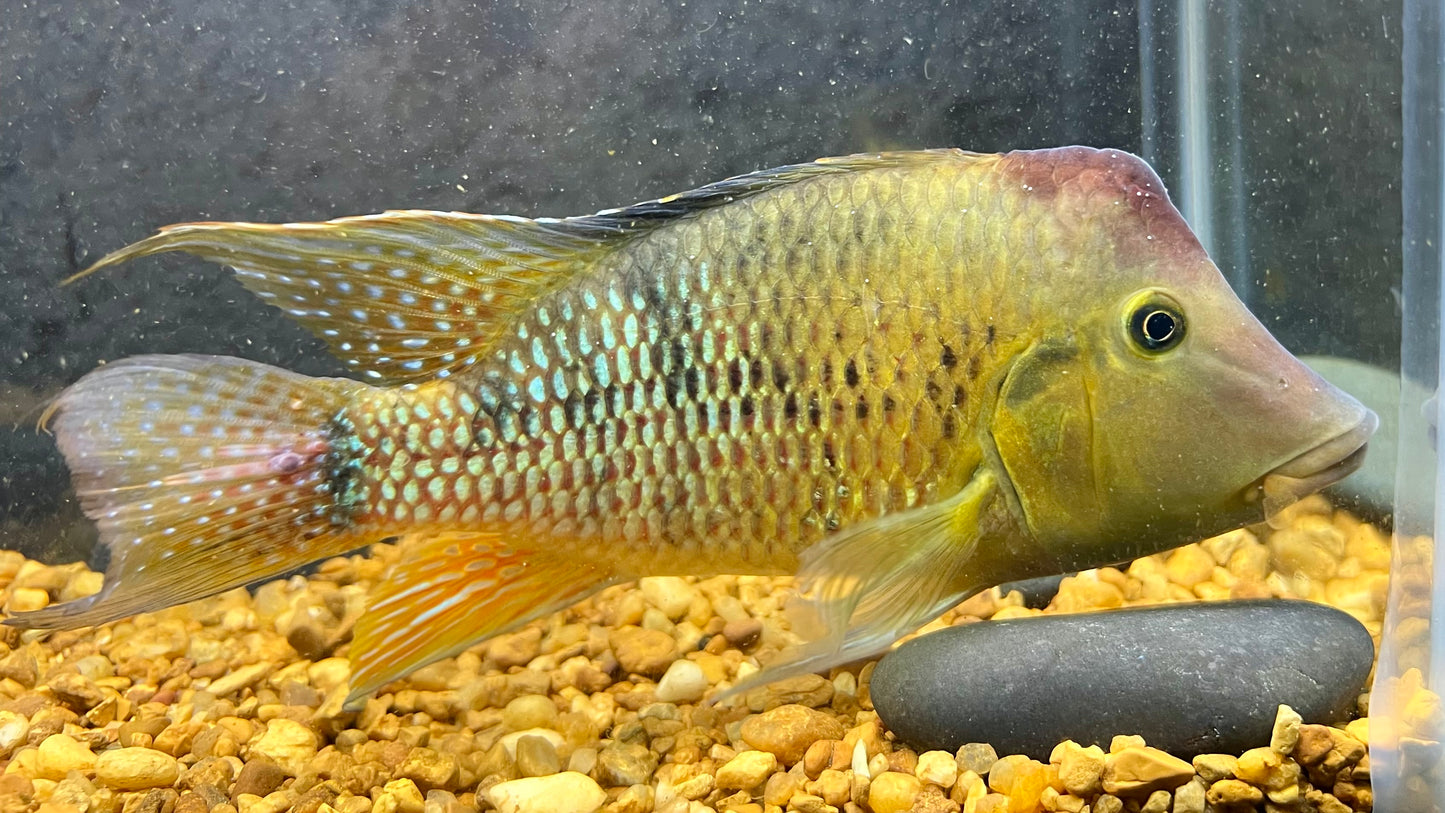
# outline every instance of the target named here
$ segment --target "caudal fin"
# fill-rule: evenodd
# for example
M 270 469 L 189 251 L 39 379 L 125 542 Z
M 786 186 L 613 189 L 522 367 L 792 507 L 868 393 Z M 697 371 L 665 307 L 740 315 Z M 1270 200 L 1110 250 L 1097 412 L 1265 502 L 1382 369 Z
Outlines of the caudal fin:
M 53 426 L 86 515 L 96 522 L 110 557 L 103 588 L 96 595 L 5 619 L 5 624 L 36 628 L 69 628 L 99 624 L 209 596 L 359 547 L 371 541 L 355 533 L 349 488 L 357 464 L 341 414 L 348 401 L 367 386 L 347 380 L 310 378 L 258 363 L 225 357 L 152 355 L 130 358 L 96 369 L 63 393 L 52 407 Z

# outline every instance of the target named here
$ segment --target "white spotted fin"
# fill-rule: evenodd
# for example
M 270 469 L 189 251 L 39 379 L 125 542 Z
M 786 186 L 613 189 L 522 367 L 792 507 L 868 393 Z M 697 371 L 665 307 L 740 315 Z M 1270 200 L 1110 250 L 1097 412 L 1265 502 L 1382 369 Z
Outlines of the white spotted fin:
M 95 595 L 5 619 L 6 624 L 35 628 L 69 628 L 100 624 L 204 597 L 285 573 L 307 563 L 362 547 L 374 539 L 354 532 L 344 496 L 332 493 L 337 483 L 345 483 L 351 460 L 334 423 L 342 407 L 368 385 L 342 379 L 310 378 L 251 361 L 213 356 L 139 356 L 112 363 L 88 374 L 59 397 L 45 417 L 54 429 L 85 513 L 94 520 L 110 557 L 102 590 Z
M 391 384 L 445 377 L 475 361 L 510 320 L 505 316 L 527 307 L 540 292 L 591 263 L 608 245 L 592 236 L 521 218 L 422 211 L 395 211 L 316 223 L 264 224 L 229 222 L 179 224 L 162 229 L 158 234 L 109 254 L 67 283 L 106 267 L 153 254 L 180 250 L 231 267 L 246 287 L 321 337 L 344 363 L 372 383 Z

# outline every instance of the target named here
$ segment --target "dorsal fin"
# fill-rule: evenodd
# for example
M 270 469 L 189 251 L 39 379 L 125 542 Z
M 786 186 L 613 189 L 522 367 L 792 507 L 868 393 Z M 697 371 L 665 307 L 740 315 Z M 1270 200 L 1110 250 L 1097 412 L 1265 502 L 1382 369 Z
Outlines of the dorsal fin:
M 199 222 L 164 227 L 158 234 L 111 253 L 65 283 L 127 260 L 180 250 L 234 268 L 242 284 L 320 336 L 343 362 L 370 382 L 390 384 L 444 377 L 476 361 L 508 324 L 511 315 L 525 310 L 537 296 L 570 279 L 627 240 L 677 219 L 818 176 L 960 158 L 958 150 L 942 150 L 848 156 L 754 172 L 667 197 L 582 217 L 528 219 L 517 217 L 407 210 L 309 223 L 265 224 L 234 222 Z

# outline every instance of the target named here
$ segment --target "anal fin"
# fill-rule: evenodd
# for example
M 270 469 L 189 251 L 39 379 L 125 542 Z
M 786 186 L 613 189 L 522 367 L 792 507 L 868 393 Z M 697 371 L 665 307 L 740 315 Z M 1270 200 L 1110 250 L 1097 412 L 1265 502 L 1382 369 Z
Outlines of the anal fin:
M 804 553 L 798 584 L 806 609 L 823 633 L 813 641 L 783 652 L 779 658 L 717 697 L 715 701 L 785 678 L 819 671 L 881 653 L 898 639 L 946 611 L 974 591 L 989 584 L 987 574 L 978 574 L 970 561 L 979 536 L 980 517 L 997 492 L 994 474 L 981 467 L 957 494 L 939 502 L 862 523 L 822 541 Z
M 577 602 L 619 580 L 610 570 L 529 545 L 525 539 L 506 538 L 495 532 L 455 531 L 407 537 L 401 541 L 402 555 L 357 624 L 351 650 L 353 672 L 345 709 L 357 710 L 367 696 L 390 681 L 430 663 L 459 653 L 471 646 Z

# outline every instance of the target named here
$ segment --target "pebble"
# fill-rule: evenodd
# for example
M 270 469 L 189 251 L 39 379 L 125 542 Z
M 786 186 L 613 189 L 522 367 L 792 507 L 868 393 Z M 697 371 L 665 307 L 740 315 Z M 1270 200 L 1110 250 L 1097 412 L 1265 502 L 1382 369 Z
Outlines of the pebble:
M 1279 754 L 1287 755 L 1293 752 L 1298 744 L 1302 719 L 1301 715 L 1287 705 L 1279 705 L 1270 739 L 1270 748 Z
M 97 780 L 107 786 L 121 790 L 137 790 L 160 787 L 169 787 L 175 783 L 179 775 L 179 764 L 174 757 L 156 750 L 145 748 L 131 747 L 104 751 L 96 758 L 94 766 Z
M 672 621 L 678 621 L 686 615 L 694 600 L 701 594 L 683 579 L 678 577 L 648 577 L 639 580 L 638 585 L 645 600 Z
M 1263 800 L 1263 791 L 1243 781 L 1235 779 L 1226 779 L 1215 782 L 1211 785 L 1206 794 L 1206 802 L 1211 805 L 1226 807 L 1246 805 L 1255 805 Z
M 39 670 L 37 660 L 34 654 L 24 649 L 17 649 L 0 659 L 0 679 L 12 680 L 27 688 L 34 687 L 39 675 Z
M 875 813 L 904 813 L 912 808 L 914 800 L 921 790 L 922 785 L 919 779 L 913 775 L 887 771 L 873 778 L 868 790 L 868 804 Z
M 1196 779 L 1181 786 L 1175 790 L 1173 798 L 1173 813 L 1205 813 L 1207 783 Z
M 217 679 L 207 687 L 207 691 L 218 697 L 228 696 L 252 684 L 274 669 L 274 664 L 261 662 L 240 667 Z
M 1059 777 L 1064 789 L 1074 796 L 1089 797 L 1101 791 L 1106 759 L 1103 750 L 1097 746 L 1082 747 L 1070 740 L 1057 747 L 1049 760 L 1059 766 Z
M 1194 769 L 1190 763 L 1156 748 L 1145 746 L 1131 746 L 1106 756 L 1102 781 L 1103 791 L 1116 795 L 1146 795 L 1160 789 L 1172 789 L 1190 780 L 1194 775 Z
M 570 771 L 548 776 L 524 778 L 499 783 L 486 790 L 486 797 L 500 813 L 595 813 L 606 801 L 607 795 L 595 781 L 586 775 Z
M 959 772 L 958 762 L 953 755 L 947 752 L 934 750 L 924 752 L 918 756 L 918 763 L 914 771 L 915 776 L 921 781 L 946 789 L 952 787 L 956 782 Z
M 94 768 L 96 756 L 88 746 L 65 734 L 51 734 L 40 743 L 35 759 L 36 778 L 60 781 L 72 770 L 88 772 Z
M 982 776 L 987 775 L 999 758 L 995 747 L 989 743 L 971 742 L 964 744 L 957 749 L 955 756 L 960 771 L 971 771 Z
M 244 794 L 264 796 L 278 789 L 288 776 L 285 770 L 271 762 L 259 759 L 245 763 L 237 775 L 232 792 L 232 799 Z
M 778 759 L 773 753 L 759 750 L 750 750 L 741 752 L 718 768 L 716 775 L 717 787 L 730 790 L 750 790 L 759 786 L 778 770 Z
M 1168 555 L 1165 565 L 1167 575 L 1170 581 L 1192 590 L 1199 584 L 1211 580 L 1214 572 L 1215 560 L 1201 545 L 1188 545 L 1177 549 Z
M 512 732 L 536 728 L 549 728 L 555 724 L 558 714 L 555 703 L 546 695 L 534 694 L 526 694 L 510 700 L 502 711 L 502 724 Z
M 1212 752 L 1236 752 L 1269 739 L 1277 706 L 1286 702 L 1311 720 L 1348 718 L 1373 662 L 1374 646 L 1368 632 L 1352 616 L 1327 606 L 1303 601 L 1243 600 L 1146 607 L 1087 615 L 1050 615 L 952 627 L 906 642 L 881 661 L 871 676 L 871 698 L 884 723 L 900 738 L 922 748 L 952 750 L 967 741 L 988 741 L 1001 751 L 1043 758 L 1062 740 L 1101 745 L 1118 730 L 1140 732 L 1153 746 L 1184 756 Z M 1209 680 L 1180 681 L 1178 674 L 1209 674 Z
M 672 662 L 657 684 L 656 695 L 657 701 L 675 703 L 692 703 L 702 699 L 708 686 L 708 680 L 702 669 L 695 661 L 680 659 Z
M 285 718 L 275 718 L 266 723 L 266 731 L 249 746 L 249 755 L 265 757 L 291 775 L 299 775 L 305 768 L 307 763 L 316 756 L 318 749 L 318 737 L 310 728 L 298 722 Z
M 656 678 L 661 677 L 678 655 L 676 643 L 671 635 L 662 631 L 635 627 L 625 627 L 611 632 L 611 646 L 618 663 L 626 672 Z
M 735 648 L 745 651 L 751 649 L 759 640 L 763 631 L 763 623 L 755 618 L 749 617 L 732 620 L 725 623 L 721 633 L 726 641 Z
M 790 766 L 802 759 L 809 745 L 815 741 L 826 739 L 842 739 L 845 733 L 843 725 L 832 715 L 802 705 L 790 704 L 778 707 L 746 719 L 741 726 L 741 738 L 754 748 L 772 753 L 783 763 Z
M 593 774 L 599 782 L 612 787 L 623 787 L 648 782 L 659 761 L 658 755 L 650 751 L 646 746 L 633 743 L 615 742 L 599 750 Z
M 0 759 L 8 758 L 16 747 L 27 741 L 30 729 L 28 717 L 9 710 L 0 710 Z
M 424 813 L 425 807 L 424 795 L 411 779 L 401 778 L 386 782 L 382 789 L 381 793 L 377 795 L 373 813 Z M 273 797 L 279 796 L 280 807 L 274 809 L 274 813 L 280 813 L 291 805 L 285 795 L 278 792 L 266 797 L 268 801 Z M 247 813 L 244 809 L 240 813 Z
M 516 758 L 518 744 L 523 738 L 530 737 L 548 740 L 556 748 L 562 748 L 565 744 L 565 739 L 560 732 L 545 728 L 531 728 L 513 732 L 502 737 L 498 742 L 506 751 L 511 758 Z
M 534 777 L 556 774 L 562 769 L 557 749 L 549 739 L 541 736 L 529 735 L 521 738 L 517 741 L 515 749 L 516 753 L 515 760 L 517 769 L 523 776 Z M 445 783 L 433 782 L 434 787 Z
M 410 748 L 405 759 L 396 769 L 396 776 L 410 779 L 420 788 L 428 790 L 450 787 L 457 776 L 458 766 L 457 757 L 450 753 L 443 753 L 431 748 L 418 746 Z M 520 771 L 521 758 L 520 747 L 517 762 Z M 533 738 L 549 744 L 542 738 Z M 555 750 L 553 756 L 555 765 Z M 556 768 L 549 772 L 556 772 Z

